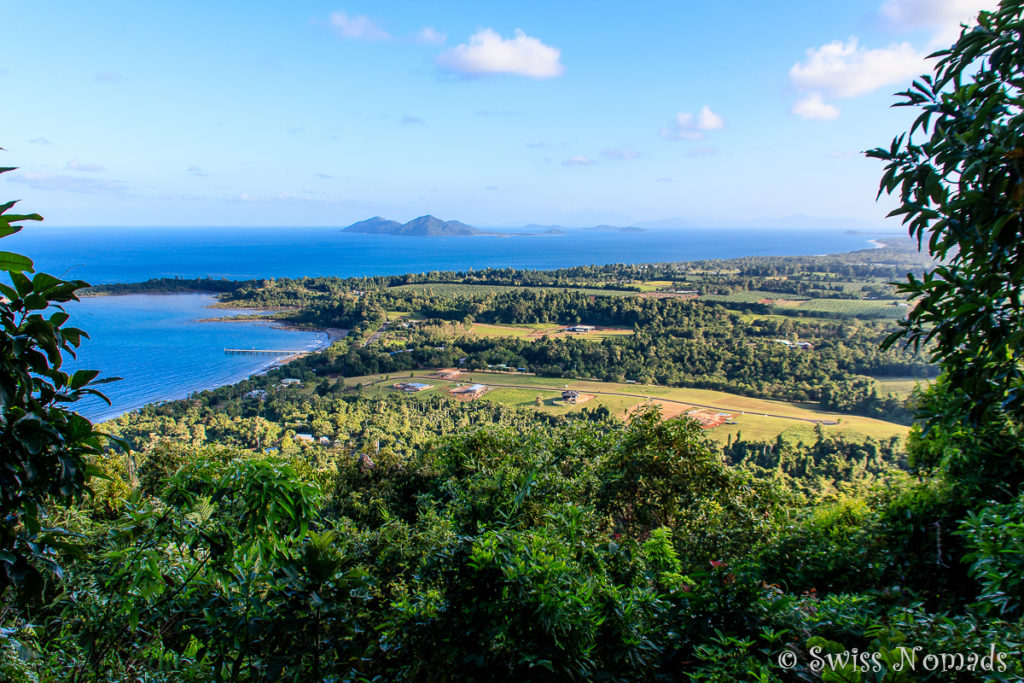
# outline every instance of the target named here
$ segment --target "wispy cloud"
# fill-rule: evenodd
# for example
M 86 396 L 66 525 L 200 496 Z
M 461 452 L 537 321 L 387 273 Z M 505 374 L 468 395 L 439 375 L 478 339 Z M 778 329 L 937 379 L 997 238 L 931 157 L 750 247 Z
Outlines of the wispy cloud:
M 447 34 L 437 31 L 434 27 L 425 26 L 417 33 L 416 42 L 423 44 L 436 45 L 440 45 L 445 43 L 447 39 Z
M 314 176 L 319 179 L 331 179 L 334 177 L 330 175 L 325 173 L 319 172 L 315 172 Z
M 116 71 L 110 70 L 105 70 L 96 74 L 94 78 L 95 82 L 108 83 L 118 82 L 122 80 L 122 75 Z
M 25 184 L 33 189 L 44 190 L 106 195 L 124 195 L 127 191 L 125 184 L 119 181 L 111 181 L 85 177 L 26 171 L 8 178 L 10 182 Z
M 561 51 L 554 47 L 546 45 L 536 38 L 527 35 L 517 28 L 513 38 L 504 38 L 488 27 L 470 36 L 468 43 L 461 44 L 442 53 L 437 60 L 438 65 L 450 72 L 467 76 L 477 76 L 501 74 L 519 75 L 539 79 L 546 79 L 562 75 L 565 69 L 560 61 Z
M 640 158 L 641 155 L 639 151 L 631 147 L 625 146 L 612 148 L 603 150 L 600 154 L 603 157 L 610 160 L 631 160 Z
M 208 174 L 200 167 L 195 165 L 192 165 L 186 169 L 186 173 L 192 176 L 197 177 L 207 177 Z
M 677 114 L 674 121 L 660 131 L 661 137 L 672 140 L 697 140 L 706 139 L 708 131 L 723 129 L 725 125 L 724 118 L 713 112 L 709 106 L 703 106 L 697 114 L 681 112 Z
M 998 9 L 999 0 L 885 0 L 879 10 L 879 16 L 886 27 L 897 32 L 920 30 L 933 31 L 933 36 L 929 43 L 930 48 L 951 45 L 959 35 L 961 24 L 972 23 L 980 11 Z
M 824 102 L 823 98 L 821 93 L 815 91 L 808 94 L 804 97 L 796 102 L 790 109 L 790 113 L 806 119 L 825 120 L 831 120 L 836 118 L 840 115 L 840 111 L 838 107 Z
M 477 110 L 476 115 L 480 117 L 487 118 L 514 117 L 523 115 L 521 111 L 511 110 Z
M 364 15 L 350 15 L 343 11 L 337 11 L 332 13 L 329 19 L 329 24 L 338 36 L 347 39 L 375 41 L 390 39 L 390 35 L 373 21 Z
M 686 153 L 686 157 L 697 158 L 707 158 L 716 155 L 718 150 L 712 146 L 702 146 L 689 149 Z
M 50 145 L 52 143 L 44 137 L 35 137 L 37 138 L 30 139 L 29 142 L 31 144 Z
M 562 166 L 592 166 L 597 164 L 596 161 L 585 156 L 574 156 L 562 162 Z
M 426 125 L 423 119 L 419 117 L 410 115 L 404 115 L 401 120 L 402 125 Z
M 84 163 L 75 159 L 67 162 L 65 169 L 70 170 L 86 172 L 100 172 L 108 170 L 104 166 L 97 164 Z

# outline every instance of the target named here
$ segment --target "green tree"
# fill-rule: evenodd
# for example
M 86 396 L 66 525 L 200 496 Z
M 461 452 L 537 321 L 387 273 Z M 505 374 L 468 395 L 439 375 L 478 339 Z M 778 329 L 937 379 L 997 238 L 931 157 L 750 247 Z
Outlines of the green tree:
M 957 484 L 964 501 L 1010 495 L 1024 483 L 1024 451 L 1020 432 L 1024 418 L 1024 310 L 1021 299 L 1024 276 L 1024 46 L 1024 0 L 1003 0 L 997 12 L 981 12 L 976 26 L 964 29 L 953 47 L 935 53 L 934 73 L 917 79 L 895 106 L 913 107 L 920 111 L 909 131 L 893 140 L 891 147 L 871 150 L 866 155 L 888 162 L 878 192 L 898 195 L 902 204 L 889 215 L 901 216 L 911 235 L 940 262 L 920 278 L 911 275 L 898 289 L 914 301 L 902 326 L 885 341 L 885 348 L 901 341 L 914 348 L 926 346 L 945 373 L 945 380 L 932 387 L 920 401 L 919 413 L 925 420 L 923 435 L 911 454 L 923 468 L 940 471 Z
M 44 571 L 60 572 L 54 551 L 64 545 L 67 536 L 61 530 L 44 527 L 46 504 L 76 500 L 88 491 L 87 478 L 91 472 L 86 459 L 102 453 L 103 435 L 86 419 L 64 406 L 88 394 L 103 396 L 91 387 L 98 373 L 90 370 L 79 370 L 71 374 L 62 371 L 63 354 L 73 355 L 86 333 L 65 324 L 70 317 L 61 304 L 77 299 L 76 291 L 88 285 L 81 281 L 65 281 L 41 272 L 31 277 L 33 262 L 25 256 L 4 251 L 0 253 L 0 269 L 8 274 L 10 285 L 0 283 L 0 594 L 10 586 L 23 595 L 37 594 L 43 585 Z M 9 214 L 16 201 L 0 204 L 0 238 L 20 232 L 23 222 L 43 220 L 38 214 Z M 1 174 L 13 168 L 0 168 Z
M 911 275 L 899 290 L 917 301 L 900 328 L 887 341 L 888 346 L 901 339 L 914 347 L 931 342 L 933 359 L 941 363 L 954 385 L 963 390 L 967 412 L 976 422 L 992 405 L 1024 417 L 1024 368 L 1020 359 L 1024 341 L 1024 312 L 1021 301 L 1024 265 L 1024 43 L 1021 39 L 1024 5 L 1021 0 L 1003 0 L 998 11 L 980 13 L 976 27 L 964 30 L 959 40 L 949 49 L 937 52 L 934 73 L 917 79 L 895 106 L 914 107 L 920 111 L 909 132 L 894 139 L 890 147 L 871 150 L 866 155 L 888 161 L 878 194 L 898 194 L 902 205 L 889 216 L 901 216 L 910 233 L 942 263 L 919 279 Z

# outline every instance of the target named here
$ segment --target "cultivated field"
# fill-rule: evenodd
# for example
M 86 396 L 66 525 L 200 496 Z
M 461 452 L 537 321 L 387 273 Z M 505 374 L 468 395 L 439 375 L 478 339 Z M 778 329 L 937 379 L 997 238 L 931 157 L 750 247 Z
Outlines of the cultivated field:
M 535 290 L 555 291 L 559 292 L 566 291 L 603 296 L 635 296 L 637 292 L 591 288 L 555 287 L 528 287 L 504 285 L 485 285 L 453 283 L 425 283 L 419 284 L 400 285 L 389 289 L 397 291 L 411 291 L 421 294 L 428 294 L 448 296 L 481 297 L 488 294 L 512 291 Z
M 564 326 L 551 324 L 513 325 L 494 325 L 474 323 L 469 332 L 471 336 L 482 337 L 515 337 L 530 340 L 537 340 L 546 337 L 555 338 L 573 336 L 595 341 L 600 341 L 608 337 L 633 335 L 634 330 L 622 328 L 599 328 L 586 333 L 566 332 Z
M 516 373 L 468 372 L 453 380 L 442 380 L 430 376 L 435 370 L 420 370 L 410 374 L 394 375 L 384 382 L 381 375 L 346 378 L 346 385 L 362 384 L 366 393 L 399 393 L 390 386 L 397 381 L 420 381 L 447 389 L 459 383 L 479 383 L 491 388 L 481 399 L 557 414 L 604 406 L 615 416 L 625 418 L 629 412 L 648 402 L 659 406 L 670 417 L 694 408 L 706 408 L 731 414 L 733 424 L 726 424 L 707 430 L 710 437 L 719 442 L 742 435 L 743 439 L 770 440 L 781 434 L 789 440 L 814 441 L 815 427 L 820 424 L 826 434 L 841 434 L 849 439 L 905 437 L 908 431 L 906 426 L 870 418 L 824 411 L 812 404 L 800 404 L 768 400 L 709 390 L 543 377 Z M 562 402 L 561 391 L 571 389 L 595 396 L 584 405 L 569 405 Z M 408 396 L 412 401 L 432 393 L 428 391 Z M 542 405 L 537 405 L 538 395 Z

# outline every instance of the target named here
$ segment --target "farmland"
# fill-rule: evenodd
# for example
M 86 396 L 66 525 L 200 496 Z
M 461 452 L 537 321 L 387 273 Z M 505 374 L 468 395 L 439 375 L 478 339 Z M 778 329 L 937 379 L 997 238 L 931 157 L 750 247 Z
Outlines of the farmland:
M 733 423 L 708 430 L 709 437 L 720 442 L 741 437 L 750 440 L 771 440 L 782 434 L 784 438 L 810 443 L 816 438 L 815 426 L 819 424 L 826 434 L 841 434 L 848 439 L 906 437 L 908 427 L 876 419 L 824 411 L 813 405 L 761 399 L 711 390 L 545 377 L 516 373 L 466 372 L 454 381 L 434 378 L 435 370 L 417 370 L 400 376 L 376 375 L 345 378 L 346 387 L 361 386 L 364 393 L 403 393 L 391 388 L 396 381 L 417 381 L 434 385 L 433 389 L 409 396 L 411 401 L 461 384 L 474 383 L 486 384 L 490 389 L 480 399 L 557 415 L 585 409 L 592 410 L 603 405 L 614 417 L 625 418 L 630 410 L 647 403 L 659 404 L 664 413 L 680 414 L 680 404 L 686 409 L 706 407 L 731 414 Z M 561 391 L 569 389 L 596 396 L 584 405 L 568 405 L 561 401 Z

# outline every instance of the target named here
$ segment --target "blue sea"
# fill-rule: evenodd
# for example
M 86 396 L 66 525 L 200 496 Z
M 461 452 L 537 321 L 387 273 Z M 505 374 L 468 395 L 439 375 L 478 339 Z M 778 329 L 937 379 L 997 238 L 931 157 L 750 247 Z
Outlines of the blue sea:
M 68 324 L 85 330 L 91 337 L 83 341 L 75 360 L 67 359 L 67 370 L 84 368 L 99 370 L 102 377 L 121 377 L 122 380 L 96 387 L 110 398 L 111 406 L 96 397 L 87 397 L 71 406 L 78 412 L 95 421 L 105 420 L 153 402 L 186 397 L 194 392 L 236 382 L 269 367 L 280 358 L 266 355 L 228 355 L 224 348 L 302 351 L 323 347 L 328 339 L 325 333 L 298 331 L 258 322 L 198 322 L 203 319 L 223 318 L 242 312 L 236 310 L 207 308 L 217 300 L 211 295 L 199 294 L 91 296 L 65 306 L 71 317 Z
M 315 276 L 361 276 L 504 267 L 546 269 L 589 264 L 664 262 L 762 255 L 798 255 L 833 253 L 869 248 L 869 235 L 848 234 L 837 230 L 781 229 L 663 229 L 638 232 L 571 230 L 562 235 L 535 235 L 454 237 L 417 237 L 345 233 L 333 228 L 59 228 L 32 226 L 3 241 L 4 249 L 23 253 L 35 259 L 38 270 L 95 284 L 138 281 L 162 277 L 209 277 L 233 279 Z
M 32 226 L 2 241 L 2 249 L 30 255 L 39 271 L 96 284 L 140 281 L 161 277 L 249 279 L 266 277 L 359 276 L 504 267 L 543 269 L 593 264 L 680 261 L 758 255 L 824 254 L 870 248 L 869 236 L 832 230 L 782 229 L 688 229 L 635 232 L 569 230 L 566 234 L 429 238 L 344 233 L 334 228 L 70 228 Z M 105 420 L 151 402 L 185 397 L 196 391 L 231 383 L 268 367 L 274 357 L 225 355 L 223 348 L 255 348 L 308 349 L 323 343 L 326 336 L 254 323 L 196 322 L 200 319 L 232 315 L 233 311 L 206 308 L 214 299 L 206 295 L 139 295 L 91 298 L 71 306 L 72 324 L 86 330 L 93 338 L 85 341 L 74 367 L 98 368 L 104 376 L 119 376 L 125 379 L 104 386 L 113 406 L 90 400 L 74 407 L 93 420 Z

